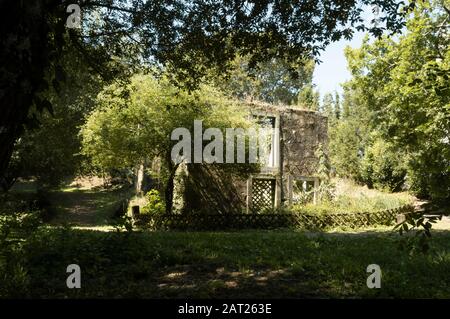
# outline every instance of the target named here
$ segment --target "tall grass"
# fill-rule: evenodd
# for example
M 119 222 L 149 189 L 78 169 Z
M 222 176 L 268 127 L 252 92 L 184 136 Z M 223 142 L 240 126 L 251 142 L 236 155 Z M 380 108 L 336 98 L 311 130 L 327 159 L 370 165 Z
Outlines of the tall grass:
M 397 193 L 389 193 L 383 192 L 358 185 L 349 180 L 336 180 L 335 182 L 336 188 L 334 196 L 331 200 L 322 201 L 316 204 L 310 203 L 299 205 L 294 205 L 292 208 L 293 211 L 298 211 L 315 214 L 338 213 L 372 212 L 396 208 L 402 206 L 413 203 L 414 197 L 405 192 Z

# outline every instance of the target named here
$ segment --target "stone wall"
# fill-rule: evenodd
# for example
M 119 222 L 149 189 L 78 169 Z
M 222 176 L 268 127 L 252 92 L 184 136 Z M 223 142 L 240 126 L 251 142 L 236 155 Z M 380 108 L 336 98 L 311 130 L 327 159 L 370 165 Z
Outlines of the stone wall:
M 282 168 L 283 174 L 290 174 L 298 176 L 314 176 L 316 171 L 317 163 L 317 157 L 314 155 L 320 143 L 326 147 L 328 142 L 327 135 L 327 118 L 315 112 L 300 110 L 287 109 L 281 112 L 281 144 Z
M 277 125 L 280 130 L 280 138 L 279 167 L 275 170 L 263 170 L 260 175 L 266 177 L 273 176 L 277 181 L 277 193 L 276 206 L 285 205 L 290 202 L 292 182 L 297 179 L 308 179 L 318 184 L 318 179 L 316 175 L 318 160 L 316 156 L 316 151 L 321 143 L 327 152 L 328 141 L 327 128 L 327 118 L 319 113 L 314 111 L 300 109 L 290 108 L 286 106 L 279 106 L 262 103 L 249 103 L 249 110 L 251 114 L 259 115 L 272 116 L 277 118 Z M 246 192 L 251 192 L 248 188 Z M 252 195 L 247 193 L 248 197 Z
M 290 203 L 292 184 L 296 179 L 308 178 L 318 184 L 316 173 L 318 161 L 316 152 L 320 142 L 327 150 L 327 118 L 314 111 L 304 110 L 256 102 L 248 102 L 247 107 L 251 115 L 276 117 L 275 125 L 280 131 L 278 167 L 263 168 L 261 172 L 253 175 L 248 180 L 232 178 L 220 174 L 220 170 L 215 170 L 215 165 L 189 164 L 187 184 L 185 189 L 189 191 L 184 194 L 184 210 L 193 212 L 205 210 L 210 213 L 252 212 L 252 187 L 253 179 L 258 178 L 275 179 L 275 207 L 283 206 Z

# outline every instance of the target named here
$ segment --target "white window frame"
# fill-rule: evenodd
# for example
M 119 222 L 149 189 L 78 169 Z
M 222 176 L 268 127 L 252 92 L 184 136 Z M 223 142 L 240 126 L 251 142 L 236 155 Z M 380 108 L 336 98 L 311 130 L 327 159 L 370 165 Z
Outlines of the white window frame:
M 293 205 L 293 185 L 295 181 L 312 182 L 314 182 L 313 191 L 313 203 L 314 205 L 318 203 L 317 189 L 318 189 L 320 183 L 320 179 L 316 176 L 294 176 L 289 174 L 287 178 L 288 200 L 289 205 Z

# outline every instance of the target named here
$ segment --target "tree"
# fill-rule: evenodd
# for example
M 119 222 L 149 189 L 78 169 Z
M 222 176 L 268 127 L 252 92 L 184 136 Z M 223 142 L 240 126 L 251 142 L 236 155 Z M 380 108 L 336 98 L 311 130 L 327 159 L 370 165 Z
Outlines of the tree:
M 13 154 L 13 158 L 9 165 L 7 173 L 1 179 L 5 191 L 10 187 L 17 177 L 35 177 L 40 187 L 56 186 L 67 177 L 72 176 L 79 172 L 83 164 L 83 158 L 80 154 L 81 143 L 79 135 L 79 128 L 84 122 L 86 117 L 94 108 L 95 97 L 101 89 L 104 83 L 98 76 L 92 74 L 81 56 L 77 52 L 67 53 L 63 64 L 66 71 L 67 81 L 61 84 L 59 94 L 52 88 L 44 95 L 52 104 L 52 113 L 47 112 L 37 113 L 36 118 L 40 124 L 25 128 L 23 134 L 16 143 Z
M 335 92 L 334 105 L 335 115 L 336 119 L 340 119 L 342 115 L 341 114 L 342 112 L 341 107 L 340 96 L 338 92 Z
M 318 91 L 314 90 L 312 83 L 308 83 L 310 84 L 305 85 L 300 91 L 297 98 L 297 105 L 301 107 L 301 108 L 308 109 L 315 111 L 319 110 L 319 100 L 320 96 Z
M 250 69 L 249 64 L 249 58 L 238 57 L 233 61 L 231 70 L 224 80 L 222 76 L 216 81 L 218 86 L 224 91 L 232 96 L 243 99 L 248 98 L 260 100 L 269 103 L 281 103 L 287 105 L 296 104 L 298 93 L 304 90 L 307 86 L 312 85 L 312 76 L 314 69 L 314 62 L 312 59 L 290 64 L 286 61 L 275 59 L 259 63 L 254 69 Z M 294 71 L 295 77 L 291 76 Z
M 373 0 L 346 0 L 338 2 L 327 0 L 294 3 L 270 0 L 251 2 L 242 0 L 230 1 L 191 1 L 177 0 L 171 2 L 138 0 L 131 2 L 116 0 L 81 1 L 82 25 L 81 30 L 65 28 L 65 24 L 69 14 L 65 11 L 70 1 L 47 0 L 29 1 L 6 0 L 0 3 L 0 10 L 3 14 L 0 27 L 2 33 L 0 59 L 2 63 L 0 77 L 2 113 L 0 119 L 0 176 L 4 174 L 12 154 L 14 144 L 23 132 L 24 126 L 36 119 L 33 107 L 39 112 L 45 109 L 53 110 L 50 101 L 41 97 L 51 85 L 57 89 L 66 76 L 60 62 L 65 52 L 74 50 L 83 55 L 90 66 L 106 80 L 150 64 L 163 67 L 171 72 L 176 80 L 192 90 L 212 69 L 221 74 L 227 71 L 236 54 L 250 56 L 249 67 L 254 67 L 260 62 L 278 58 L 294 62 L 310 56 L 316 56 L 326 45 L 343 37 L 351 38 L 354 29 L 365 30 L 379 36 L 384 29 L 399 30 L 403 25 L 402 4 L 386 0 L 376 1 L 385 15 L 380 19 L 384 26 L 367 27 L 361 18 L 363 5 L 372 4 Z
M 361 160 L 363 153 L 362 151 L 364 143 L 358 131 L 358 123 L 354 121 L 339 121 L 329 127 L 329 139 L 330 161 L 338 176 L 352 178 L 356 180 L 360 180 Z
M 359 101 L 364 108 L 370 111 L 371 117 L 372 129 L 378 131 L 383 139 L 398 151 L 393 156 L 407 159 L 408 175 L 408 184 L 420 195 L 440 199 L 450 197 L 450 88 L 449 84 L 450 64 L 449 10 L 447 1 L 443 2 L 422 3 L 407 24 L 407 32 L 397 41 L 385 37 L 370 44 L 366 40 L 360 49 L 346 51 L 353 78 L 349 84 L 352 89 L 364 93 L 359 96 Z
M 180 163 L 175 162 L 171 153 L 174 146 L 177 142 L 170 138 L 175 129 L 184 128 L 190 132 L 194 132 L 194 121 L 201 118 L 203 129 L 210 127 L 225 130 L 225 128 L 245 128 L 251 125 L 246 116 L 245 110 L 240 104 L 228 99 L 214 88 L 207 86 L 202 86 L 197 90 L 190 92 L 177 88 L 165 78 L 158 80 L 150 76 L 138 75 L 133 77 L 131 83 L 126 87 L 115 85 L 108 86 L 98 97 L 99 106 L 89 117 L 81 132 L 83 148 L 83 154 L 90 157 L 94 165 L 103 168 L 125 168 L 134 167 L 159 157 L 163 166 L 165 205 L 167 212 L 171 212 L 173 200 L 174 178 Z M 220 170 L 233 170 L 239 173 L 244 177 L 256 169 L 256 165 L 242 164 L 232 165 L 220 164 Z
M 342 119 L 346 119 L 350 117 L 351 115 L 352 109 L 354 108 L 355 100 L 354 102 L 355 96 L 356 95 L 351 93 L 353 93 L 349 88 L 344 85 L 344 89 L 342 105 Z
M 332 94 L 330 93 L 326 93 L 323 98 L 321 107 L 321 111 L 324 115 L 328 117 L 328 120 L 329 124 L 334 124 L 337 119 L 336 115 L 335 106 L 335 101 Z
M 373 187 L 395 192 L 400 190 L 404 187 L 406 174 L 406 168 L 405 163 L 402 159 L 398 157 L 398 152 L 392 145 L 380 138 L 374 137 L 374 141 L 368 146 L 365 155 L 362 159 L 361 164 L 361 179 L 371 188 Z

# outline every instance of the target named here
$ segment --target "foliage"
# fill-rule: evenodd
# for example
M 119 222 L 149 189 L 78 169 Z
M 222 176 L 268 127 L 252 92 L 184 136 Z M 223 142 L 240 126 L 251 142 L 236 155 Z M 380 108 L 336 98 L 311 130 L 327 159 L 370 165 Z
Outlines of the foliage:
M 320 201 L 316 204 L 309 203 L 292 206 L 292 211 L 302 212 L 310 214 L 348 213 L 365 212 L 373 212 L 387 210 L 412 204 L 413 197 L 405 193 L 396 193 L 392 194 L 383 192 L 376 190 L 372 190 L 357 185 L 353 182 L 339 179 L 335 179 L 330 181 L 333 186 L 333 198 Z
M 91 114 L 81 131 L 83 142 L 83 153 L 91 157 L 95 165 L 106 168 L 132 167 L 144 159 L 160 156 L 165 162 L 175 142 L 170 139 L 172 131 L 176 128 L 187 128 L 191 130 L 195 120 L 203 120 L 203 127 L 248 127 L 249 123 L 244 119 L 243 112 L 235 102 L 228 100 L 216 90 L 205 86 L 198 91 L 189 92 L 177 89 L 165 79 L 159 81 L 150 76 L 139 75 L 134 77 L 130 85 L 126 87 L 114 85 L 108 87 L 98 96 L 98 109 Z
M 142 207 L 141 212 L 141 214 L 158 215 L 162 214 L 166 211 L 165 210 L 164 202 L 163 202 L 159 193 L 156 189 L 151 189 L 153 190 L 148 191 L 146 195 L 145 196 L 146 201 L 146 205 Z
M 415 213 L 410 213 L 405 215 L 405 219 L 394 227 L 394 229 L 398 229 L 399 234 L 403 236 L 399 242 L 399 248 L 407 252 L 412 255 L 418 252 L 425 254 L 429 252 L 430 246 L 432 224 L 440 220 L 442 216 L 429 216 L 425 217 L 420 211 Z
M 86 62 L 76 54 L 70 52 L 65 54 L 63 66 L 67 72 L 66 77 L 67 83 L 60 84 L 58 92 L 53 88 L 46 91 L 45 96 L 52 104 L 52 112 L 37 113 L 34 118 L 41 124 L 25 128 L 21 138 L 16 142 L 7 174 L 3 179 L 9 178 L 15 180 L 19 177 L 36 179 L 41 188 L 56 187 L 65 179 L 72 176 L 81 170 L 84 158 L 80 154 L 81 141 L 78 135 L 80 125 L 84 122 L 86 114 L 90 112 L 94 107 L 95 98 L 104 83 L 98 76 L 92 74 Z
M 328 155 L 323 144 L 321 143 L 320 142 L 315 153 L 315 157 L 316 156 L 318 160 L 317 175 L 321 180 L 329 180 L 330 178 L 330 164 L 329 160 Z
M 358 180 L 360 175 L 362 151 L 365 144 L 364 142 L 365 138 L 364 132 L 361 132 L 361 126 L 357 124 L 357 120 L 344 120 L 337 122 L 335 126 L 330 126 L 329 131 L 329 137 L 330 141 L 329 146 L 331 163 L 335 171 L 337 176 L 351 178 Z
M 238 57 L 233 61 L 231 69 L 225 80 L 221 77 L 216 80 L 219 87 L 225 92 L 235 97 L 243 99 L 255 99 L 270 103 L 281 103 L 287 105 L 296 104 L 298 94 L 312 85 L 312 76 L 314 68 L 314 62 L 312 59 L 291 63 L 284 60 L 274 59 L 260 63 L 252 69 L 249 65 L 249 57 Z M 295 77 L 292 77 L 292 72 L 295 72 Z
M 391 191 L 400 191 L 404 186 L 406 174 L 406 164 L 403 159 L 398 157 L 398 151 L 394 150 L 392 145 L 382 139 L 378 139 L 369 146 L 364 157 L 361 162 L 361 179 L 370 187 L 375 187 L 379 189 L 385 189 Z
M 110 80 L 149 65 L 165 67 L 177 80 L 192 89 L 198 85 L 209 70 L 213 69 L 220 73 L 227 71 L 231 60 L 238 54 L 251 56 L 250 61 L 251 65 L 274 58 L 285 58 L 289 61 L 297 61 L 303 57 L 317 54 L 326 45 L 343 37 L 351 38 L 354 29 L 369 30 L 372 34 L 380 35 L 384 28 L 395 31 L 402 29 L 404 14 L 398 9 L 406 7 L 386 0 L 378 1 L 383 12 L 383 27 L 369 27 L 361 22 L 362 7 L 371 1 L 365 0 L 356 1 L 346 0 L 339 4 L 326 0 L 292 6 L 284 2 L 266 1 L 250 4 L 245 1 L 201 1 L 194 3 L 178 0 L 169 5 L 163 2 L 138 0 L 131 3 L 118 0 L 82 1 L 80 5 L 82 12 L 81 29 L 70 29 L 65 27 L 67 17 L 67 1 L 40 0 L 32 2 L 8 0 L 2 2 L 0 10 L 5 16 L 0 20 L 3 33 L 9 36 L 2 37 L 0 59 L 2 63 L 0 85 L 4 90 L 0 98 L 3 113 L 0 119 L 1 132 L 0 137 L 0 177 L 4 174 L 12 154 L 14 144 L 23 132 L 23 126 L 36 121 L 36 114 L 46 109 L 52 112 L 52 103 L 43 96 L 51 85 L 57 90 L 66 79 L 66 72 L 62 64 L 66 52 L 75 52 L 84 58 L 92 70 L 101 75 L 103 79 Z
M 348 82 L 343 85 L 344 90 L 342 103 L 338 100 L 337 95 L 333 98 L 331 94 L 325 96 L 322 108 L 322 112 L 328 116 L 329 154 L 332 169 L 338 177 L 351 178 L 357 181 L 362 181 L 362 161 L 364 158 L 366 150 L 371 144 L 372 140 L 372 122 L 371 113 L 362 101 L 364 97 L 364 91 L 359 88 L 351 86 Z
M 328 122 L 330 127 L 334 126 L 337 120 L 341 119 L 341 108 L 339 95 L 336 91 L 334 96 L 330 93 L 326 93 L 323 98 L 320 110 L 324 115 L 328 117 Z
M 36 210 L 25 210 L 19 206 L 4 205 L 0 210 L 0 276 L 2 284 L 0 287 L 0 296 L 8 295 L 12 297 L 18 297 L 27 293 L 29 282 L 26 260 L 23 249 L 27 239 L 31 237 L 41 223 L 40 212 Z
M 178 142 L 171 139 L 171 135 L 174 129 L 181 128 L 186 128 L 189 132 L 193 132 L 194 120 L 202 120 L 203 129 L 210 127 L 217 128 L 224 132 L 226 128 L 247 128 L 254 124 L 247 118 L 246 110 L 241 104 L 228 98 L 211 86 L 201 86 L 199 90 L 189 92 L 175 87 L 165 78 L 158 80 L 150 76 L 138 75 L 133 78 L 128 86 L 111 85 L 99 94 L 98 101 L 99 106 L 89 117 L 86 123 L 81 129 L 82 145 L 82 153 L 90 158 L 93 164 L 103 169 L 122 168 L 132 168 L 157 158 L 161 159 L 161 168 L 160 177 L 163 182 L 165 205 L 167 212 L 171 211 L 173 199 L 174 179 L 179 164 L 172 161 L 171 154 L 172 147 Z M 239 175 L 243 178 L 258 168 L 256 164 L 221 164 L 219 169 L 231 175 Z
M 312 189 L 305 191 L 305 190 L 293 192 L 292 198 L 293 202 L 295 202 L 296 205 L 305 205 L 312 202 L 314 198 L 314 189 Z
M 308 109 L 316 111 L 319 110 L 319 92 L 315 90 L 312 84 L 306 84 L 299 93 L 297 97 L 297 105 L 302 108 L 304 109 Z
M 401 196 L 390 196 L 388 193 L 383 196 L 370 197 L 368 196 L 354 197 L 350 196 L 340 195 L 331 200 L 326 201 L 322 201 L 315 205 L 309 203 L 302 205 L 294 205 L 291 210 L 301 212 L 312 214 L 346 213 L 350 214 L 360 212 L 373 212 L 397 208 L 411 203 L 411 198 L 405 195 Z
M 124 231 L 128 234 L 130 234 L 133 230 L 133 219 L 129 216 L 123 215 L 117 218 L 116 218 L 112 224 L 112 225 L 116 231 L 117 232 L 119 233 Z
M 448 29 L 448 11 L 443 9 L 444 2 L 435 1 L 430 3 L 424 2 L 415 10 L 414 16 L 407 22 L 407 31 L 398 41 L 385 37 L 370 44 L 366 40 L 360 49 L 346 51 L 353 78 L 348 84 L 352 91 L 358 95 L 358 101 L 362 108 L 369 111 L 368 116 L 371 122 L 370 129 L 375 130 L 396 152 L 388 152 L 391 156 L 390 170 L 393 174 L 391 181 L 379 181 L 394 188 L 403 173 L 398 171 L 398 158 L 405 158 L 408 172 L 407 178 L 409 186 L 419 195 L 436 199 L 450 197 L 450 150 L 448 136 L 450 136 L 450 93 L 448 83 L 450 52 Z
M 334 198 L 335 194 L 335 186 L 334 182 L 330 179 L 330 170 L 331 170 L 329 157 L 323 145 L 324 144 L 319 144 L 315 154 L 318 159 L 318 167 L 316 171 L 319 178 L 319 187 L 315 190 L 317 193 L 317 199 L 319 202 L 324 201 L 330 201 Z
M 332 201 L 335 196 L 335 185 L 332 180 L 322 180 L 316 190 L 317 194 L 317 199 L 319 202 L 324 201 Z

